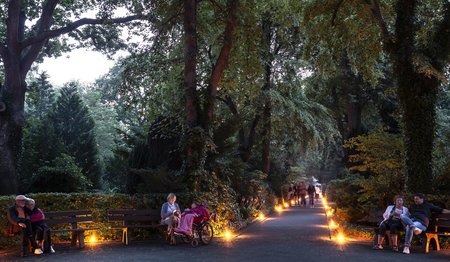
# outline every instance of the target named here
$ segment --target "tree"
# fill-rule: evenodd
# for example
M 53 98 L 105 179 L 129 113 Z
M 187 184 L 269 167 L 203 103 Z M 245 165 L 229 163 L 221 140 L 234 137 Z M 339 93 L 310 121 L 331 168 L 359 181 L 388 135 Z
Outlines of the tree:
M 360 70 L 368 79 L 375 80 L 379 70 L 374 69 L 377 59 L 382 59 L 382 52 L 388 55 L 393 65 L 394 76 L 398 85 L 397 93 L 399 98 L 402 115 L 406 156 L 406 179 L 405 186 L 411 191 L 431 192 L 432 166 L 432 155 L 436 124 L 435 122 L 436 114 L 435 108 L 439 84 L 446 81 L 444 71 L 450 60 L 450 2 L 434 0 L 428 1 L 402 0 L 394 1 L 362 0 L 358 2 L 337 0 L 324 4 L 320 1 L 315 1 L 306 10 L 307 17 L 306 22 L 310 25 L 312 45 L 318 44 L 321 48 L 316 49 L 323 64 L 332 64 L 325 56 L 333 58 L 339 57 L 339 53 L 348 52 L 354 70 Z
M 77 83 L 73 82 L 67 84 L 61 89 L 61 93 L 56 102 L 55 108 L 51 115 L 56 136 L 62 141 L 68 154 L 72 155 L 76 160 L 77 165 L 82 168 L 82 172 L 89 180 L 94 188 L 101 188 L 100 181 L 102 170 L 98 155 L 98 149 L 95 137 L 95 123 L 89 112 L 87 107 L 83 103 L 77 90 Z
M 57 55 L 71 47 L 66 39 L 56 39 L 66 34 L 78 41 L 83 45 L 92 45 L 98 49 L 114 50 L 123 46 L 122 41 L 117 41 L 119 34 L 118 28 L 112 25 L 122 23 L 145 18 L 141 12 L 152 3 L 143 4 L 138 1 L 134 2 L 126 1 L 63 1 L 59 0 L 35 1 L 11 0 L 1 2 L 1 9 L 0 18 L 7 23 L 0 25 L 0 37 L 2 41 L 0 48 L 0 57 L 3 63 L 4 82 L 0 89 L 0 156 L 0 194 L 9 194 L 17 192 L 17 163 L 20 153 L 24 120 L 24 107 L 25 95 L 27 88 L 26 77 L 33 63 L 38 60 L 44 55 Z M 139 14 L 120 18 L 113 18 L 113 12 L 118 7 L 124 7 Z M 80 18 L 83 13 L 92 9 L 99 10 L 95 18 Z M 26 25 L 27 20 L 31 21 L 32 25 Z

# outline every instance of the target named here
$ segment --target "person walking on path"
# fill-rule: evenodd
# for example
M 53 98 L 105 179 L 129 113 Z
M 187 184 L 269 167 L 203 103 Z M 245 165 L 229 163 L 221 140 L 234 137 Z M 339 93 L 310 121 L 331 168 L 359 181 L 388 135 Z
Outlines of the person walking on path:
M 309 202 L 310 208 L 314 208 L 315 189 L 315 187 L 311 184 L 313 183 L 308 183 L 307 191 L 309 196 Z
M 420 193 L 416 193 L 414 196 L 414 204 L 410 207 L 411 217 L 406 214 L 402 214 L 400 217 L 406 228 L 405 241 L 403 253 L 406 254 L 410 254 L 410 247 L 412 240 L 414 234 L 418 235 L 427 229 L 432 212 L 449 214 L 450 210 L 441 208 L 434 205 L 425 201 L 424 194 Z
M 401 215 L 409 215 L 409 209 L 403 206 L 404 201 L 402 196 L 396 195 L 394 198 L 394 205 L 389 205 L 386 209 L 383 215 L 384 220 L 380 223 L 378 233 L 378 240 L 377 244 L 372 248 L 378 250 L 384 249 L 382 245 L 385 237 L 386 231 L 388 228 L 390 231 L 390 235 L 392 242 L 393 247 L 393 251 L 398 252 L 398 232 L 403 230 L 403 225 L 400 219 Z

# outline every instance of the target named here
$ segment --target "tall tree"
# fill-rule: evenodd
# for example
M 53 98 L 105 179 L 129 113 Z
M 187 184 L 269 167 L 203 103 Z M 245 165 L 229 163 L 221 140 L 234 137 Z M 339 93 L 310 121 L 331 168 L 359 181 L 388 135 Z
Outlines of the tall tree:
M 227 0 L 227 12 L 225 26 L 223 33 L 223 42 L 216 60 L 213 65 L 209 78 L 207 87 L 204 93 L 204 102 L 203 107 L 200 100 L 201 94 L 197 87 L 197 55 L 198 51 L 197 34 L 197 1 L 193 0 L 184 0 L 184 19 L 185 41 L 184 45 L 185 49 L 184 58 L 185 65 L 184 76 L 184 84 L 186 119 L 188 129 L 185 135 L 186 146 L 185 151 L 186 157 L 185 172 L 192 177 L 194 189 L 199 189 L 200 177 L 198 176 L 204 168 L 204 162 L 206 159 L 206 139 L 211 133 L 214 116 L 218 87 L 228 63 L 234 40 L 234 33 L 237 26 L 237 14 L 238 0 Z
M 112 50 L 122 46 L 121 41 L 117 41 L 120 32 L 112 24 L 123 23 L 145 17 L 140 14 L 119 18 L 113 18 L 113 12 L 118 7 L 128 7 L 133 11 L 141 11 L 146 7 L 138 1 L 134 2 L 126 1 L 77 1 L 45 0 L 35 1 L 11 0 L 1 2 L 0 18 L 7 23 L 0 24 L 0 37 L 3 41 L 0 45 L 0 57 L 3 63 L 4 82 L 0 89 L 0 194 L 9 194 L 17 192 L 17 163 L 20 152 L 24 119 L 24 109 L 25 93 L 27 89 L 26 77 L 33 63 L 44 55 L 60 54 L 63 50 L 67 50 L 70 46 L 67 41 L 59 41 L 55 39 L 60 36 L 68 34 L 85 45 L 93 45 L 97 48 L 105 48 Z M 95 18 L 80 18 L 81 14 L 93 9 L 99 10 Z M 27 20 L 32 23 L 26 26 Z M 82 27 L 90 24 L 92 27 Z M 93 25 L 101 25 L 104 27 L 97 27 Z
M 363 72 L 367 78 L 374 80 L 380 72 L 373 68 L 384 52 L 388 55 L 394 67 L 394 76 L 398 85 L 397 93 L 402 111 L 402 116 L 406 154 L 406 188 L 411 191 L 431 192 L 432 168 L 432 152 L 436 126 L 435 122 L 436 114 L 435 107 L 438 88 L 441 83 L 446 81 L 444 71 L 450 62 L 450 2 L 437 0 L 424 1 L 408 0 L 384 1 L 372 0 L 350 1 L 334 0 L 324 4 L 320 1 L 314 1 L 312 5 L 307 8 L 307 17 L 306 21 L 310 26 L 312 43 L 321 47 L 318 51 L 321 61 L 330 64 L 326 56 L 333 58 L 340 52 L 349 52 L 353 69 Z
M 65 85 L 61 90 L 61 94 L 57 99 L 54 111 L 51 115 L 56 136 L 61 140 L 65 147 L 68 154 L 72 155 L 76 160 L 77 164 L 82 168 L 82 172 L 90 181 L 94 188 L 101 188 L 100 182 L 102 169 L 99 159 L 97 144 L 95 138 L 95 123 L 89 112 L 87 107 L 83 103 L 77 90 L 77 83 L 72 82 Z

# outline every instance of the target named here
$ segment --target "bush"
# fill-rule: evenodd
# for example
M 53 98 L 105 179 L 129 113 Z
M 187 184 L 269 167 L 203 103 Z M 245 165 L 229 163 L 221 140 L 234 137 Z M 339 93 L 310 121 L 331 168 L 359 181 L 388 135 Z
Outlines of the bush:
M 72 194 L 58 193 L 38 193 L 26 195 L 36 200 L 36 205 L 45 211 L 88 210 L 92 210 L 94 223 L 93 227 L 98 228 L 95 233 L 100 240 L 117 240 L 121 238 L 120 230 L 111 230 L 107 221 L 107 210 L 114 209 L 160 209 L 162 204 L 166 201 L 167 194 L 142 194 L 138 195 L 116 194 L 73 193 Z M 207 201 L 209 210 L 216 209 L 218 216 L 218 222 L 214 224 L 215 233 L 219 233 L 226 228 L 239 228 L 245 224 L 240 214 L 238 205 L 235 196 L 226 184 L 219 184 L 213 191 L 213 193 L 177 193 L 177 201 L 182 209 L 189 207 L 192 201 Z M 0 196 L 0 207 L 5 211 L 0 218 L 0 225 L 6 225 L 6 211 L 14 202 L 14 196 Z M 18 238 L 10 238 L 0 235 L 0 247 L 2 248 L 14 245 L 18 245 Z M 63 235 L 56 235 L 54 239 L 58 240 L 68 239 L 68 234 Z
M 85 191 L 90 184 L 89 180 L 83 175 L 80 167 L 76 163 L 75 158 L 66 154 L 62 154 L 62 155 L 53 160 L 50 166 L 44 166 L 38 169 L 38 171 L 32 176 L 31 183 L 31 188 L 33 192 L 61 192 L 65 193 L 72 192 L 80 192 Z

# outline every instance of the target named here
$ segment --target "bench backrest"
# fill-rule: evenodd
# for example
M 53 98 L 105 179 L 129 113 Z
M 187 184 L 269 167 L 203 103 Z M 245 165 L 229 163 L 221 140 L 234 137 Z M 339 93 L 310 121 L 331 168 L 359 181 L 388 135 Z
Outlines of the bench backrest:
M 72 229 L 76 229 L 78 223 L 86 223 L 93 222 L 92 215 L 92 211 L 88 210 L 83 210 L 79 211 L 65 211 L 49 212 L 45 212 L 45 217 L 46 223 L 49 225 L 62 224 L 70 224 L 72 227 Z
M 430 220 L 430 223 L 427 231 L 442 232 L 450 232 L 450 214 L 433 214 Z
M 127 209 L 122 209 L 120 210 L 108 210 L 108 222 L 122 222 L 124 225 L 140 223 L 153 224 L 159 224 L 161 219 L 160 210 L 152 209 L 137 210 Z

